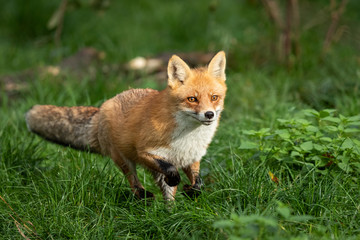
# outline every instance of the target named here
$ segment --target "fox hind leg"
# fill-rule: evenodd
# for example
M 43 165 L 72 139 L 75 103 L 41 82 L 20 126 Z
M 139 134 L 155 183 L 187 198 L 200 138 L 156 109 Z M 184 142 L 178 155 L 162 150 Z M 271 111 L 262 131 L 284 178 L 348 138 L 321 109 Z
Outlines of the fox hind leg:
M 135 163 L 131 162 L 119 153 L 113 153 L 111 154 L 112 158 L 116 164 L 122 171 L 126 177 L 129 183 L 133 193 L 134 193 L 136 197 L 140 199 L 149 198 L 154 198 L 154 194 L 150 192 L 145 190 L 143 186 L 139 180 L 136 171 L 136 167 Z

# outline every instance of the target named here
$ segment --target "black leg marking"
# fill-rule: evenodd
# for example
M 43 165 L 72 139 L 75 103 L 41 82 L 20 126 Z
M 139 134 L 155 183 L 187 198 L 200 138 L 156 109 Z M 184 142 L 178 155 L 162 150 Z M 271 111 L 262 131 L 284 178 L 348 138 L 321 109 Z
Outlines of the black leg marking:
M 156 159 L 157 163 L 158 163 L 160 168 L 165 176 L 164 180 L 170 187 L 176 186 L 180 183 L 181 177 L 180 179 L 180 175 L 175 166 L 173 165 L 172 164 L 160 159 Z

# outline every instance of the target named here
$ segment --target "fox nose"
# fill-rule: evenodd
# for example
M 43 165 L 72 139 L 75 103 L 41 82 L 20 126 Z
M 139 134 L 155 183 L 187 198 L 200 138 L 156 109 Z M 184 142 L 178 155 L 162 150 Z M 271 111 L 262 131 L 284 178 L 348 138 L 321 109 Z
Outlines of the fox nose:
M 208 112 L 204 112 L 206 113 L 204 114 L 206 118 L 211 119 L 214 117 L 214 112 L 210 111 L 206 111 Z

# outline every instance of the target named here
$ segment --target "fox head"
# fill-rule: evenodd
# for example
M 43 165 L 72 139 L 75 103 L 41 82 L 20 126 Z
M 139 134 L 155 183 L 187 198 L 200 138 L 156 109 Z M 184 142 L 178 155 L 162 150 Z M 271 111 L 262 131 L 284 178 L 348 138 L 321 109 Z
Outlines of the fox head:
M 189 67 L 182 59 L 175 55 L 170 58 L 168 65 L 168 88 L 170 89 L 171 95 L 176 103 L 177 109 L 177 113 L 181 114 L 181 117 L 205 125 L 210 125 L 217 121 L 223 108 L 226 91 L 226 87 L 225 80 L 226 80 L 225 71 L 226 60 L 224 51 L 219 51 L 212 59 L 206 68 L 190 69 Z

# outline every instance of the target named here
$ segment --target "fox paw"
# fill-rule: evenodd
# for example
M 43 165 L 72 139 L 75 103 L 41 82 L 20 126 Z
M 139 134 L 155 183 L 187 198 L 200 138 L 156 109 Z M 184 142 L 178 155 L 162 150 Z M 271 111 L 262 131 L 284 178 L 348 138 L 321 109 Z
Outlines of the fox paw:
M 154 199 L 155 198 L 154 194 L 150 192 L 145 190 L 146 189 L 141 188 L 137 188 L 135 191 L 135 196 L 139 199 L 143 199 L 148 198 L 146 199 L 150 198 Z
M 195 185 L 192 186 L 187 184 L 183 186 L 183 195 L 189 197 L 190 199 L 194 199 L 198 197 L 201 193 L 201 188 L 200 186 L 195 184 Z
M 184 191 L 183 194 L 184 195 L 192 199 L 194 199 L 198 197 L 201 193 L 202 185 L 203 187 L 203 182 L 200 176 L 196 176 L 195 183 L 194 185 L 187 185 L 189 184 L 184 185 L 183 190 Z
M 164 179 L 167 184 L 171 187 L 177 186 L 180 182 L 181 178 L 180 179 L 180 175 L 176 169 L 175 171 L 170 174 L 166 175 Z

